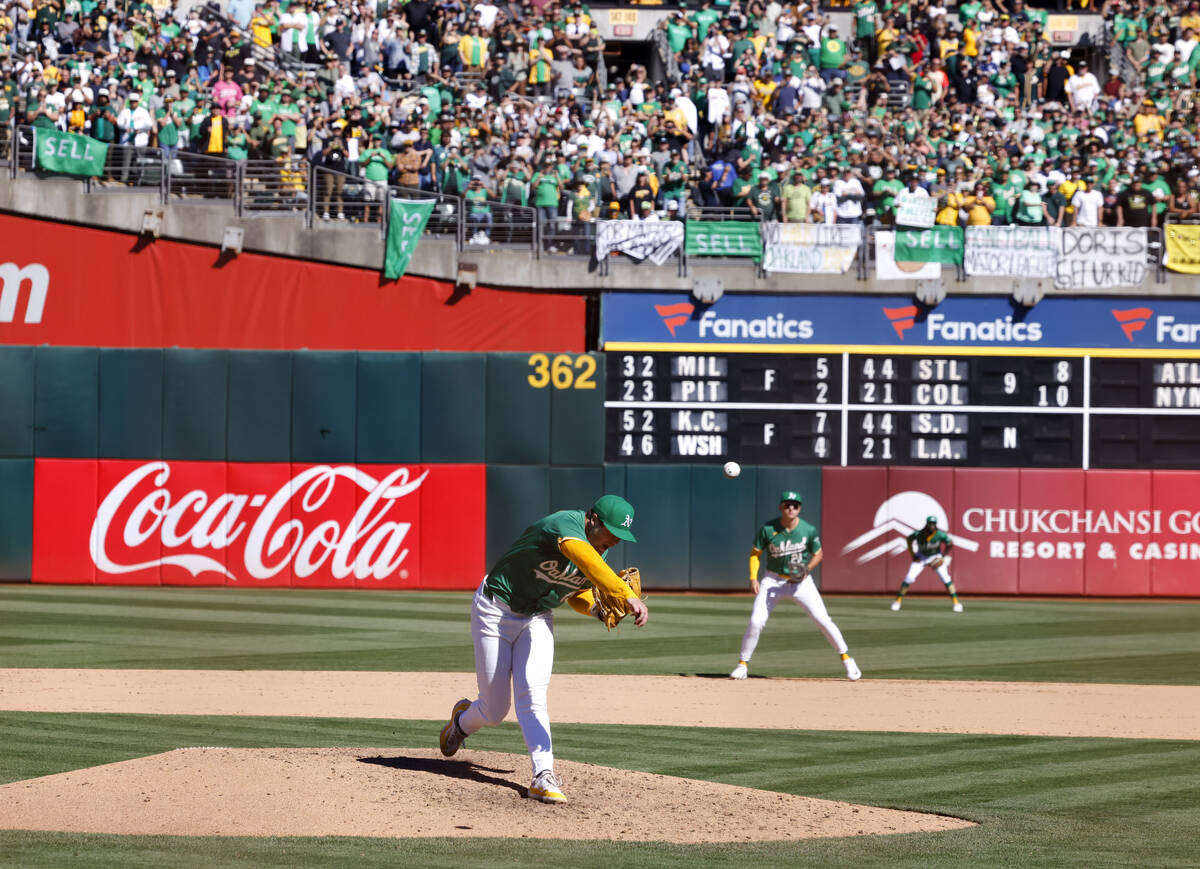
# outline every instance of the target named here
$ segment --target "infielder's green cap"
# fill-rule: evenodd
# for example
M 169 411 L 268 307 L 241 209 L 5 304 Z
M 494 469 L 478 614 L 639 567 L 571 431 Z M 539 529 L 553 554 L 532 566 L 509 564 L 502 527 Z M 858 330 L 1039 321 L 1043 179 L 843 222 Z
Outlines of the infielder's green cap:
M 592 508 L 608 530 L 620 539 L 636 543 L 636 539 L 631 530 L 634 514 L 634 510 L 630 503 L 620 496 L 609 494 L 600 497 L 594 504 Z
M 784 490 L 781 494 L 780 499 L 780 503 L 790 501 L 794 501 L 802 504 L 802 499 L 798 491 L 792 490 Z
M 937 525 L 937 517 L 932 515 L 926 517 L 926 524 Z

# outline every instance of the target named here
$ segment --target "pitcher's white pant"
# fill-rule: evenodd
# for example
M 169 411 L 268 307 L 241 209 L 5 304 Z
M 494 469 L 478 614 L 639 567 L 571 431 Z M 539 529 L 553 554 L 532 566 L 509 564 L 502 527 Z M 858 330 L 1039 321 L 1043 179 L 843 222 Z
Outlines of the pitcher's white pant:
M 939 556 L 933 555 L 924 557 L 919 560 L 913 561 L 902 583 L 909 586 L 917 579 L 922 569 Z M 948 571 L 949 558 L 944 558 L 942 565 L 936 568 L 932 568 L 945 585 L 949 585 L 952 581 Z
M 554 768 L 547 699 L 554 654 L 553 618 L 550 612 L 529 616 L 514 613 L 503 601 L 489 597 L 482 584 L 474 596 L 471 621 L 479 697 L 459 718 L 459 726 L 468 736 L 485 726 L 500 724 L 508 712 L 514 691 L 517 718 L 531 757 L 534 777 L 543 770 Z
M 759 591 L 754 602 L 750 619 L 742 641 L 741 660 L 749 662 L 759 640 L 760 635 L 777 603 L 788 596 L 802 607 L 821 630 L 830 644 L 840 654 L 846 653 L 848 648 L 839 629 L 829 615 L 811 576 L 798 583 L 790 583 L 772 572 L 767 572 L 759 583 Z

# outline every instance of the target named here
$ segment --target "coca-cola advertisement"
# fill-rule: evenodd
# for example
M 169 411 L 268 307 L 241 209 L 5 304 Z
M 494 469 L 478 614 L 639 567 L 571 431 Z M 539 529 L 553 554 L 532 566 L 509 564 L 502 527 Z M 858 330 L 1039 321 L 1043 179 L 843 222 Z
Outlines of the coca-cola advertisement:
M 407 276 L 394 281 L 382 281 L 378 271 L 249 253 L 224 258 L 217 248 L 163 239 L 150 241 L 134 235 L 0 214 L 0 344 L 104 347 L 355 350 L 390 351 L 532 351 L 579 352 L 585 350 L 585 298 L 577 294 L 512 291 L 480 287 L 461 293 L 452 282 Z
M 961 594 L 986 594 L 1193 597 L 1200 595 L 1200 473 L 1180 471 L 996 469 L 826 468 L 823 473 L 823 587 L 827 590 L 886 594 L 897 590 L 912 560 L 906 539 L 932 516 L 952 542 L 948 570 Z M 941 593 L 943 585 L 932 570 L 924 570 L 913 587 L 916 592 Z
M 473 588 L 484 571 L 486 479 L 483 465 L 355 465 L 40 459 L 35 464 L 33 582 L 335 588 Z

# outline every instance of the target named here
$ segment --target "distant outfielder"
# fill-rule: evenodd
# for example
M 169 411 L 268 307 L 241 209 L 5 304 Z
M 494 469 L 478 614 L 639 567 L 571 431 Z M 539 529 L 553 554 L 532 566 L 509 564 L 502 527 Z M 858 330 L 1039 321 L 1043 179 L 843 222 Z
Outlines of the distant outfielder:
M 928 566 L 935 571 L 944 584 L 951 598 L 953 612 L 961 613 L 963 608 L 948 570 L 949 553 L 953 548 L 953 542 L 947 534 L 937 528 L 937 517 L 929 515 L 924 526 L 906 537 L 908 549 L 912 557 L 912 563 L 891 606 L 892 611 L 900 611 L 904 598 L 924 567 Z
M 777 603 L 786 596 L 791 598 L 806 611 L 841 657 L 848 680 L 858 680 L 863 675 L 853 658 L 839 629 L 828 613 L 810 572 L 820 564 L 824 556 L 817 528 L 798 517 L 803 503 L 798 492 L 786 489 L 780 497 L 780 518 L 771 520 L 762 525 L 755 538 L 749 561 L 750 587 L 756 595 L 749 623 L 743 637 L 740 661 L 729 677 L 744 680 L 748 675 L 748 665 L 759 641 L 760 635 Z M 762 581 L 758 579 L 760 557 L 765 550 L 767 554 L 767 568 Z

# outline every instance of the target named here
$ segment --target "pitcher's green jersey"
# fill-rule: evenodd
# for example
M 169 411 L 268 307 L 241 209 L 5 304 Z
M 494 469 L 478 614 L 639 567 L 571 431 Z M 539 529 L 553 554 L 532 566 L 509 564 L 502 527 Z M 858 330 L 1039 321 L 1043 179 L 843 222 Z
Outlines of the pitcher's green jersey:
M 927 533 L 923 528 L 915 531 L 906 538 L 910 553 L 914 550 L 912 543 L 916 542 L 918 556 L 926 557 L 942 553 L 942 544 L 951 544 L 949 536 L 943 531 L 936 529 L 931 533 Z
M 766 570 L 785 576 L 799 574 L 821 548 L 821 542 L 816 528 L 802 519 L 798 519 L 798 524 L 790 531 L 784 528 L 781 519 L 776 518 L 764 524 L 757 533 L 753 547 L 766 554 Z
M 587 578 L 572 561 L 560 552 L 557 542 L 563 538 L 572 538 L 587 542 L 584 510 L 566 510 L 551 514 L 529 526 L 489 572 L 485 585 L 493 596 L 502 600 L 516 613 L 531 615 L 559 607 L 573 592 L 590 585 Z

